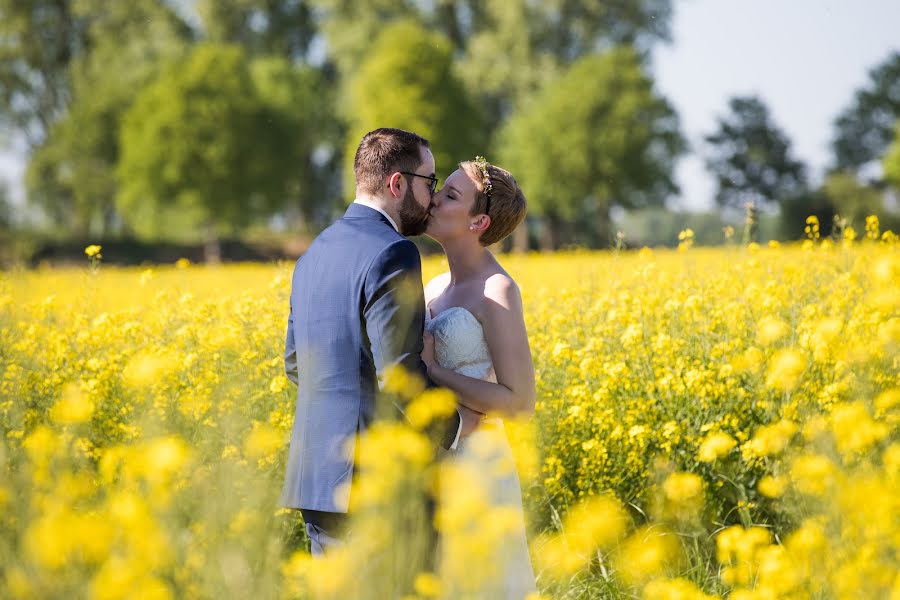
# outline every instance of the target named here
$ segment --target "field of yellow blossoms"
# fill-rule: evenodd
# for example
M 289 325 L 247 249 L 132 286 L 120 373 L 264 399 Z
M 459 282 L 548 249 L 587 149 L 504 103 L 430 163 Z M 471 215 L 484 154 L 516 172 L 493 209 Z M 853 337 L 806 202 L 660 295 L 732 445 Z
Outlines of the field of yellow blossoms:
M 533 559 L 542 598 L 751 599 L 856 598 L 900 600 L 900 244 L 872 221 L 863 239 L 821 240 L 812 226 L 805 244 L 695 248 L 686 233 L 679 249 L 500 257 L 522 289 L 538 384 L 537 412 L 529 422 L 506 424 L 518 463 L 489 468 L 518 468 L 525 493 Z M 509 510 L 487 504 L 465 472 L 449 473 L 459 484 L 436 513 L 449 558 L 430 571 L 412 568 L 416 536 L 405 530 L 434 481 L 429 445 L 418 429 L 448 405 L 441 392 L 420 393 L 398 373 L 389 380 L 388 390 L 409 404 L 410 423 L 381 423 L 360 444 L 359 537 L 352 547 L 315 563 L 305 552 L 302 522 L 277 507 L 294 408 L 294 388 L 282 373 L 282 348 L 292 265 L 202 267 L 187 264 L 131 269 L 104 267 L 101 247 L 90 247 L 84 268 L 0 273 L 0 596 L 12 598 L 491 598 L 491 548 L 509 529 Z M 446 268 L 439 257 L 425 260 L 426 279 Z

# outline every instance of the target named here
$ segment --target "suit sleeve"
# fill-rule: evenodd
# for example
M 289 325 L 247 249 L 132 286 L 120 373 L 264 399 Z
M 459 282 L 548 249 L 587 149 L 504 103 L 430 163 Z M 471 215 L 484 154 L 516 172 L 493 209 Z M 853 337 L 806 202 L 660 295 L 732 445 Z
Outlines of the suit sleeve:
M 298 384 L 298 370 L 297 355 L 293 329 L 293 311 L 291 306 L 289 314 L 286 332 L 285 348 L 284 353 L 284 367 L 286 375 L 293 383 Z
M 400 365 L 409 373 L 421 377 L 423 381 L 428 382 L 427 369 L 421 358 L 425 309 L 420 255 L 417 248 L 411 241 L 404 239 L 395 242 L 383 250 L 370 267 L 366 277 L 365 290 L 364 322 L 380 386 L 382 384 L 385 370 L 394 365 Z M 446 422 L 446 430 L 437 433 L 444 448 L 449 448 L 457 436 L 460 424 L 459 414 L 455 414 Z

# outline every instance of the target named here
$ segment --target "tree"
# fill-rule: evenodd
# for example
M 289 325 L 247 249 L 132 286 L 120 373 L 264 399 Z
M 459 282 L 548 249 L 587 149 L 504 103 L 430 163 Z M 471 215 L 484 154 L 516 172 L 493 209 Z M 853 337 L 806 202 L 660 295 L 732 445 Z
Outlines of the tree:
M 412 22 L 399 22 L 387 27 L 372 46 L 369 57 L 362 65 L 358 74 L 350 82 L 349 112 L 351 116 L 345 154 L 347 190 L 353 190 L 352 162 L 359 141 L 366 132 L 382 126 L 396 127 L 416 132 L 429 140 L 439 174 L 447 175 L 460 161 L 472 158 L 481 150 L 482 116 L 453 72 L 453 49 L 445 37 L 428 33 Z
M 881 158 L 893 140 L 895 124 L 900 117 L 900 52 L 894 52 L 879 65 L 871 70 L 867 86 L 857 91 L 850 106 L 843 111 L 835 121 L 835 135 L 832 145 L 836 168 L 846 170 L 855 171 Z
M 0 179 L 0 232 L 12 228 L 13 223 L 12 214 L 12 210 L 9 191 L 9 186 L 5 180 Z
M 514 108 L 562 70 L 582 56 L 619 45 L 632 45 L 644 56 L 657 41 L 670 39 L 671 0 L 562 0 L 554 2 L 537 2 L 530 0 L 311 0 L 322 16 L 322 30 L 327 37 L 329 56 L 344 77 L 352 76 L 370 53 L 372 41 L 378 37 L 386 24 L 396 20 L 413 20 L 424 30 L 441 32 L 451 43 L 459 66 L 458 73 L 488 115 L 486 126 L 488 135 L 507 118 Z
M 870 186 L 861 184 L 853 174 L 845 172 L 833 172 L 828 175 L 822 187 L 822 191 L 829 203 L 837 214 L 846 219 L 859 231 L 864 231 L 866 217 L 870 215 L 882 215 L 883 207 L 882 192 Z
M 897 188 L 900 188 L 900 120 L 897 120 L 896 131 L 893 143 L 891 147 L 884 157 L 883 162 L 883 168 L 885 179 Z
M 218 238 L 281 208 L 302 183 L 299 179 L 305 156 L 299 156 L 317 140 L 316 129 L 299 127 L 299 123 L 317 122 L 322 111 L 317 105 L 293 106 L 287 115 L 284 107 L 298 98 L 312 98 L 316 95 L 295 89 L 306 84 L 303 74 L 294 78 L 286 64 L 264 63 L 253 68 L 240 47 L 201 43 L 183 63 L 170 66 L 161 77 L 141 92 L 124 118 L 121 136 L 122 156 L 117 172 L 120 187 L 116 202 L 131 226 L 142 237 L 193 237 L 202 229 L 207 241 L 207 258 L 218 260 Z
M 294 63 L 303 62 L 306 58 L 311 43 L 317 32 L 315 19 L 311 3 L 301 0 L 201 0 L 197 7 L 202 23 L 206 39 L 213 42 L 238 44 L 251 56 L 280 57 Z
M 35 149 L 29 162 L 26 180 L 29 202 L 40 207 L 51 222 L 65 226 L 83 236 L 105 234 L 118 222 L 114 201 L 116 193 L 115 166 L 119 157 L 118 133 L 122 116 L 134 99 L 136 92 L 158 75 L 161 63 L 170 62 L 185 52 L 188 31 L 183 22 L 165 5 L 145 0 L 128 4 L 107 5 L 99 0 L 84 0 L 78 5 L 85 15 L 91 15 L 84 36 L 91 49 L 72 59 L 69 68 L 71 101 L 66 113 L 52 125 L 46 137 Z
M 772 121 L 767 107 L 761 99 L 753 96 L 732 98 L 729 102 L 729 114 L 718 121 L 718 130 L 705 138 L 708 147 L 706 165 L 717 181 L 716 201 L 721 206 L 739 210 L 748 202 L 760 207 L 773 207 L 792 197 L 803 195 L 806 190 L 806 169 L 804 164 L 792 157 L 789 139 Z
M 78 11 L 78 2 L 71 0 L 0 0 L 0 76 L 0 126 L 15 129 L 21 134 L 30 148 L 39 145 L 54 123 L 66 110 L 70 97 L 69 64 L 87 45 L 86 35 L 87 17 Z
M 560 228 L 563 223 L 589 213 L 594 220 L 598 241 L 604 245 L 609 243 L 610 208 L 615 205 L 636 208 L 662 204 L 667 196 L 677 190 L 672 178 L 674 160 L 684 149 L 684 141 L 679 132 L 677 114 L 653 88 L 653 82 L 635 51 L 627 47 L 619 47 L 600 55 L 585 56 L 578 61 L 560 78 L 546 85 L 533 101 L 512 116 L 501 133 L 497 152 L 499 164 L 511 170 L 523 187 L 531 212 L 543 217 L 549 226 L 542 246 L 556 248 L 560 242 Z

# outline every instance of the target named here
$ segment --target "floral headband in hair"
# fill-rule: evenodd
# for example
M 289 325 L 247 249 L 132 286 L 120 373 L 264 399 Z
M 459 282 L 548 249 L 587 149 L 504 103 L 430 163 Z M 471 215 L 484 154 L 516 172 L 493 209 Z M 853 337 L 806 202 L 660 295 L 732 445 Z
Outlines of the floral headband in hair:
M 482 176 L 483 191 L 486 197 L 486 204 L 485 213 L 489 215 L 492 191 L 492 184 L 488 168 L 488 163 L 484 157 L 479 155 L 475 157 L 474 162 L 481 172 Z

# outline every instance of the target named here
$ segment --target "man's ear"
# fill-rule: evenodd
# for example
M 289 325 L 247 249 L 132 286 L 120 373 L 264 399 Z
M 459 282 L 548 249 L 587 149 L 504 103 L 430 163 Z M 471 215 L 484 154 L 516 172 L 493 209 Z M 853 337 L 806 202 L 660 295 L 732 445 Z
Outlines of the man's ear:
M 403 180 L 403 176 L 399 172 L 395 172 L 390 176 L 388 180 L 389 190 L 394 197 L 399 198 L 403 196 L 403 193 L 401 189 L 401 181 Z

